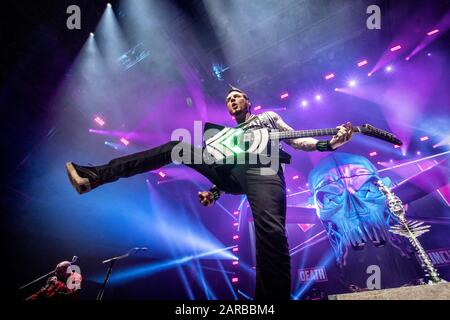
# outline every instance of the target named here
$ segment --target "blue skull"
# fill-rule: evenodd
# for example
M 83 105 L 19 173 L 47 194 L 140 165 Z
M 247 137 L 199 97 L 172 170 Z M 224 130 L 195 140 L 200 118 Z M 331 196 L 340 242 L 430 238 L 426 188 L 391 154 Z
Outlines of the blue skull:
M 380 178 L 374 165 L 367 159 L 361 156 L 344 153 L 335 153 L 323 159 L 311 172 L 309 176 L 309 186 L 313 194 L 312 200 L 315 205 L 318 216 L 326 230 L 335 253 L 338 264 L 345 265 L 345 258 L 350 246 L 356 249 L 362 249 L 369 240 L 376 246 L 383 246 L 389 239 L 388 227 L 392 222 L 393 217 L 388 213 L 385 201 L 385 196 L 379 191 L 374 182 L 381 179 L 388 187 L 391 183 L 389 178 Z

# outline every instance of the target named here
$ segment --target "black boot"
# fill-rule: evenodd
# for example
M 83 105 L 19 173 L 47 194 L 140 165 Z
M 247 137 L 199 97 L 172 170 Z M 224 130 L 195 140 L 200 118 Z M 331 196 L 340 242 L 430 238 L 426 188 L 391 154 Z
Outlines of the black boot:
M 86 193 L 97 187 L 101 184 L 99 176 L 95 167 L 80 166 L 72 162 L 66 163 L 66 168 L 69 179 L 76 190 L 80 194 Z

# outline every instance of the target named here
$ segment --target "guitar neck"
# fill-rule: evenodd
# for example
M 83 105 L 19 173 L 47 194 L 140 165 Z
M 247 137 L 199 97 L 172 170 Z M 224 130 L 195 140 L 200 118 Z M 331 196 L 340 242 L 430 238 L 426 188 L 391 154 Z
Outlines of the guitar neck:
M 330 128 L 326 129 L 317 129 L 307 130 L 285 131 L 270 132 L 270 138 L 279 140 L 288 139 L 303 138 L 307 137 L 326 136 L 332 136 L 338 133 L 338 129 L 334 128 Z M 361 128 L 358 126 L 353 127 L 354 133 L 361 133 Z

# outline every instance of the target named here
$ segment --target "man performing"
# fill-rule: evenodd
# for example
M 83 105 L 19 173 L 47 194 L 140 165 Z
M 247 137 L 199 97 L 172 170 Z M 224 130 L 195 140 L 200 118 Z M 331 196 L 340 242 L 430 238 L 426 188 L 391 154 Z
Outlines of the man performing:
M 172 163 L 174 154 L 179 154 L 185 152 L 190 153 L 190 161 L 182 163 L 199 172 L 211 181 L 214 185 L 209 191 L 199 192 L 199 201 L 206 206 L 212 205 L 220 196 L 221 192 L 236 194 L 245 194 L 251 207 L 255 223 L 256 241 L 256 284 L 255 299 L 276 299 L 289 300 L 291 283 L 290 276 L 290 259 L 287 238 L 285 232 L 286 204 L 286 195 L 283 168 L 280 163 L 289 163 L 289 157 L 280 157 L 276 170 L 262 172 L 263 166 L 243 164 L 218 166 L 191 160 L 200 155 L 202 160 L 203 149 L 177 141 L 172 141 L 149 150 L 114 159 L 105 165 L 95 166 L 81 166 L 71 162 L 65 165 L 72 184 L 80 194 L 88 192 L 103 184 L 115 181 L 120 178 L 127 177 L 153 170 Z M 245 130 L 265 127 L 270 130 L 289 131 L 294 130 L 284 122 L 280 116 L 273 112 L 265 112 L 259 115 L 251 115 L 251 104 L 247 95 L 240 89 L 231 87 L 226 98 L 226 104 L 230 115 L 234 116 L 239 128 Z M 333 151 L 347 142 L 351 139 L 353 132 L 352 123 L 338 126 L 338 133 L 328 141 L 320 141 L 313 138 L 300 138 L 285 141 L 294 148 L 305 151 Z
M 73 300 L 78 298 L 80 290 L 80 286 L 82 281 L 82 275 L 74 271 L 68 273 L 68 269 L 71 265 L 71 262 L 67 261 L 63 261 L 58 264 L 55 269 L 55 276 L 49 278 L 45 286 L 43 287 L 37 292 L 25 299 L 28 300 Z

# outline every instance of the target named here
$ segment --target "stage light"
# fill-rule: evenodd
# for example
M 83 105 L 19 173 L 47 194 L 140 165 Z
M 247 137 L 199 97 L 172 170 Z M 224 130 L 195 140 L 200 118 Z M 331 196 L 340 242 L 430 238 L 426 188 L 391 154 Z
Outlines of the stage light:
M 238 282 L 238 278 L 237 277 L 233 277 L 231 281 L 233 282 L 231 283 L 237 283 Z
M 410 56 L 409 56 L 404 59 L 407 61 L 411 60 L 410 59 Z
M 233 214 L 235 215 L 239 215 L 239 211 L 234 211 Z
M 356 80 L 350 80 L 348 83 L 349 87 L 355 87 L 357 83 Z
M 384 69 L 388 72 L 391 72 L 393 69 L 394 68 L 390 65 L 389 65 Z
M 301 104 L 304 108 L 305 107 L 308 105 L 308 101 L 306 100 L 302 100 Z
M 406 156 L 406 152 L 402 152 L 402 156 Z
M 317 101 L 320 101 L 321 99 L 321 95 L 317 94 L 315 97 L 316 102 Z
M 331 73 L 325 76 L 325 80 L 327 80 L 331 79 L 335 77 L 335 74 L 333 73 Z
M 291 178 L 294 180 L 296 180 L 300 178 L 298 177 L 300 176 L 296 175 Z
M 337 92 L 339 91 L 339 88 L 334 88 L 334 91 Z
M 254 110 L 256 111 L 262 109 L 262 106 L 259 105 L 255 107 Z
M 233 240 L 235 240 L 239 239 L 239 236 L 238 235 L 234 235 L 233 238 Z
M 425 141 L 429 140 L 429 137 L 428 136 L 424 136 L 420 138 L 420 141 Z
M 101 126 L 104 126 L 105 122 L 99 117 L 97 117 L 93 120 Z
M 111 7 L 111 4 L 109 3 L 107 3 L 107 7 Z
M 395 147 L 396 149 L 402 147 L 398 145 L 394 145 L 394 149 Z
M 361 67 L 367 64 L 369 62 L 366 60 L 364 60 L 357 63 L 358 68 L 359 67 Z
M 232 262 L 232 265 L 238 265 L 239 262 L 236 260 Z
M 160 171 L 159 170 L 158 175 L 162 177 L 162 178 L 166 177 L 166 174 L 164 172 Z
M 366 75 L 369 77 L 373 76 L 372 75 L 372 72 L 370 72 Z
M 240 224 L 238 222 L 234 222 L 233 225 L 234 226 L 236 227 Z
M 234 252 L 238 252 L 239 251 L 238 247 L 235 247 L 231 250 Z
M 129 141 L 124 138 L 121 138 L 120 141 L 126 146 L 130 145 L 129 144 Z
M 284 93 L 279 97 L 282 99 L 284 99 L 288 97 L 290 95 L 288 93 Z
M 371 156 L 372 157 L 377 155 L 377 152 L 375 151 L 370 153 L 369 152 L 369 156 Z
M 417 155 L 421 155 L 421 152 L 419 151 L 416 152 Z
M 90 37 L 94 37 L 94 33 L 91 32 L 90 35 Z
M 439 29 L 435 29 L 427 33 L 428 36 L 430 36 L 439 32 Z
M 394 161 L 391 159 L 388 161 L 391 163 Z
M 395 46 L 390 48 L 390 51 L 393 52 L 398 50 L 402 48 L 401 45 L 397 45 Z

